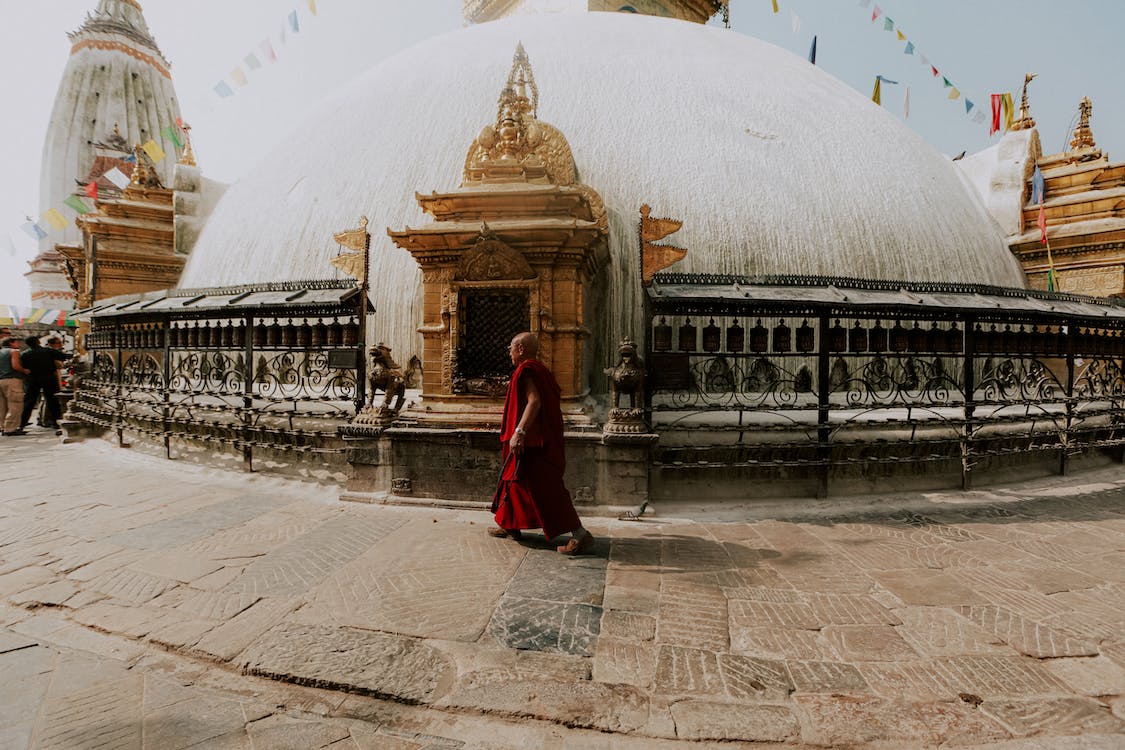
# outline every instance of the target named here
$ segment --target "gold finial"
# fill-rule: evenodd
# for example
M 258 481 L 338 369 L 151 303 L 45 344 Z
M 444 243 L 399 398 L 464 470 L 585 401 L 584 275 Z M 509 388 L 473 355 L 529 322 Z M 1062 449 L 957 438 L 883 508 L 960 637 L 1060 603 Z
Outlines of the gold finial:
M 1032 128 L 1036 126 L 1036 122 L 1030 115 L 1028 97 L 1027 93 L 1028 85 L 1038 75 L 1033 73 L 1026 73 L 1022 89 L 1019 119 L 1012 126 L 1011 130 L 1023 130 Z
M 164 188 L 155 170 L 155 166 L 140 144 L 134 144 L 133 151 L 135 162 L 129 186 L 126 188 Z
M 496 133 L 499 141 L 498 145 L 501 158 L 517 158 L 526 145 L 527 120 L 536 118 L 538 99 L 538 91 L 526 52 L 520 42 L 514 54 L 512 67 L 498 101 Z
M 1087 97 L 1083 97 L 1080 103 L 1079 108 L 1080 116 L 1078 125 L 1074 131 L 1074 137 L 1070 142 L 1071 150 L 1077 150 L 1087 148 L 1094 148 L 1096 144 L 1089 124 L 1092 111 L 1092 101 Z
M 193 151 L 190 134 L 191 126 L 186 122 L 181 126 L 184 133 L 184 150 L 178 163 L 187 166 L 197 166 Z

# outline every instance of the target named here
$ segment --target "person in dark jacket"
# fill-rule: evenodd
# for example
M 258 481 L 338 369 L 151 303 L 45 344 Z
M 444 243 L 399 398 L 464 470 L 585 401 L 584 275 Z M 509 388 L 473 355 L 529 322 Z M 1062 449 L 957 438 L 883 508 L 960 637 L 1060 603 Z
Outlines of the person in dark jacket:
M 58 363 L 69 359 L 70 355 L 57 349 L 40 346 L 38 337 L 32 336 L 26 339 L 27 348 L 21 354 L 21 362 L 28 370 L 20 430 L 24 429 L 30 421 L 31 416 L 38 403 L 39 395 L 43 395 L 49 415 L 50 423 L 44 426 L 58 430 L 58 423 L 61 418 L 61 411 L 57 396 L 59 389 Z

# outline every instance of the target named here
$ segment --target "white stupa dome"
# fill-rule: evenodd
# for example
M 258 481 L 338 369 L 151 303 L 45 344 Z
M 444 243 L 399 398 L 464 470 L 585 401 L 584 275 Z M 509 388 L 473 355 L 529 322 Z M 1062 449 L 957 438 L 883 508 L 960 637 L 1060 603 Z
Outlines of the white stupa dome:
M 685 227 L 666 241 L 690 250 L 671 271 L 742 274 L 808 274 L 1024 286 L 1024 277 L 998 226 L 954 165 L 887 112 L 816 66 L 776 46 L 721 28 L 629 14 L 578 13 L 522 16 L 470 27 L 425 41 L 379 64 L 331 98 L 252 173 L 231 187 L 214 210 L 183 273 L 181 287 L 335 277 L 333 233 L 368 215 L 372 234 L 372 297 L 377 308 L 373 337 L 391 344 L 401 362 L 420 349 L 420 271 L 408 252 L 395 247 L 382 230 L 427 224 L 414 195 L 458 187 L 466 152 L 483 125 L 494 123 L 497 103 L 518 41 L 527 51 L 539 88 L 539 119 L 558 128 L 571 143 L 580 181 L 600 192 L 608 209 L 611 264 L 604 270 L 605 304 L 593 326 L 598 351 L 624 334 L 640 332 L 637 228 L 641 203 L 651 204 L 654 215 L 681 219 Z

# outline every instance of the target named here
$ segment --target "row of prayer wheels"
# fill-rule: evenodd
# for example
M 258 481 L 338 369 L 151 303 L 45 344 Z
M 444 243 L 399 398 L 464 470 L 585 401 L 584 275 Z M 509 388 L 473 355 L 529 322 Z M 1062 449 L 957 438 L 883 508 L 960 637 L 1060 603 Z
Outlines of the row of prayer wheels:
M 103 330 L 96 329 L 88 335 L 87 346 L 96 349 L 119 348 L 128 349 L 164 348 L 166 331 L 169 346 L 173 348 L 201 349 L 244 348 L 247 342 L 247 326 L 241 321 L 205 321 L 179 321 L 166 328 L 161 322 L 126 324 L 120 327 Z M 360 326 L 352 322 L 347 323 L 334 319 L 329 322 L 321 320 L 311 323 L 306 319 L 299 323 L 291 319 L 285 324 L 276 319 L 270 324 L 254 325 L 250 327 L 253 348 L 324 348 L 357 346 Z
M 764 327 L 760 318 L 748 332 L 736 319 L 724 332 L 713 319 L 702 329 L 702 347 L 699 327 L 688 318 L 679 326 L 673 341 L 673 327 L 662 317 L 652 330 L 652 347 L 655 352 L 671 352 L 674 348 L 681 352 L 732 353 L 813 353 L 816 349 L 816 330 L 806 319 L 794 331 L 783 319 L 771 328 Z M 1074 354 L 1125 356 L 1125 331 L 1077 327 L 1072 333 L 1062 326 L 988 325 L 977 323 L 973 329 L 972 352 L 977 353 L 1063 356 Z M 965 332 L 954 321 L 944 328 L 935 320 L 925 329 L 917 320 L 909 328 L 896 320 L 889 329 L 878 320 L 865 326 L 866 321 L 856 320 L 851 328 L 844 327 L 839 319 L 827 331 L 825 344 L 828 352 L 837 353 L 962 353 L 965 349 Z

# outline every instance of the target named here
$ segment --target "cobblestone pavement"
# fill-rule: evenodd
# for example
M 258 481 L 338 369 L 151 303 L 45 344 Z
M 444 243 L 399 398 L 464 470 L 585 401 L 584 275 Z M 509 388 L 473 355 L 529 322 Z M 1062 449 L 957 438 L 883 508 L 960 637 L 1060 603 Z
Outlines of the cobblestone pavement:
M 339 503 L 333 488 L 258 475 L 247 476 L 136 454 L 98 442 L 63 446 L 44 434 L 0 440 L 0 747 L 7 748 L 630 748 L 755 746 L 1090 748 L 1125 748 L 1125 469 L 971 492 L 925 493 L 852 502 L 761 504 L 697 513 L 666 510 L 639 523 L 590 519 L 599 543 L 591 556 L 567 560 L 542 543 L 488 538 L 486 513 Z

